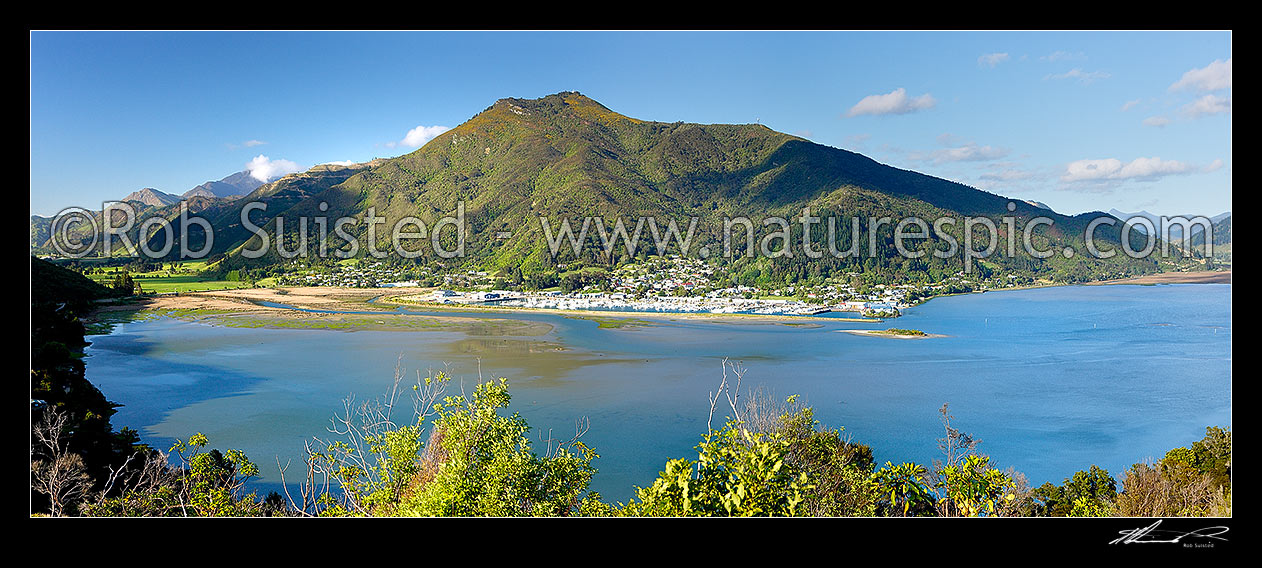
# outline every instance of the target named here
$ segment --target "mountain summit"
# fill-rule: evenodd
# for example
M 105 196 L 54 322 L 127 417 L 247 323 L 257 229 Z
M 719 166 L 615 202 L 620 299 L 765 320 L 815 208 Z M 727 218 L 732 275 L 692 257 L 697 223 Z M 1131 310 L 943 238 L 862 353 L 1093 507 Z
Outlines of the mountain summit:
M 174 204 L 180 202 L 180 197 L 157 190 L 153 188 L 145 188 L 131 193 L 124 197 L 121 201 L 130 202 L 137 202 L 149 207 L 161 207 Z
M 248 171 L 240 171 L 217 181 L 208 181 L 185 192 L 182 196 L 186 198 L 195 197 L 236 197 L 248 194 L 265 183 L 253 177 Z

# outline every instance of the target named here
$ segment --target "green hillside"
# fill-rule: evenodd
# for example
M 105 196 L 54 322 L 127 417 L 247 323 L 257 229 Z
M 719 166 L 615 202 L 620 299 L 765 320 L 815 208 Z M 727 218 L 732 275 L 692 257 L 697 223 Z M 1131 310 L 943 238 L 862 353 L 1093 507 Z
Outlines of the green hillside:
M 1224 248 L 1229 253 L 1232 240 L 1231 228 L 1232 220 L 1230 215 L 1217 221 L 1212 224 L 1212 243 L 1215 253 Z M 1188 244 L 1194 249 L 1200 250 L 1204 245 L 1205 241 L 1205 232 L 1196 226 Z
M 112 290 L 76 272 L 31 256 L 31 305 L 55 304 L 62 303 L 69 304 L 74 310 L 78 310 L 99 299 L 112 297 L 116 295 Z
M 614 218 L 623 218 L 630 232 L 637 217 L 654 215 L 664 227 L 672 219 L 685 232 L 690 217 L 698 218 L 695 252 L 701 244 L 718 251 L 724 217 L 796 217 L 809 205 L 814 216 L 838 216 L 843 235 L 851 217 L 865 218 L 918 216 L 929 221 L 941 216 L 987 216 L 999 220 L 1012 200 L 1019 227 L 1034 216 L 1048 215 L 1055 226 L 1036 230 L 1035 245 L 1059 249 L 1067 244 L 1082 252 L 1082 231 L 1095 215 L 1065 216 L 953 182 L 883 165 L 859 154 L 820 145 L 757 125 L 708 125 L 643 121 L 623 116 L 580 94 L 567 92 L 532 100 L 504 99 L 410 154 L 376 162 L 349 173 L 344 182 L 329 174 L 315 176 L 294 192 L 276 191 L 285 180 L 265 186 L 239 203 L 262 199 L 269 205 L 265 215 L 251 216 L 255 224 L 281 216 L 287 219 L 282 238 L 288 250 L 297 249 L 299 218 L 352 216 L 362 221 L 369 209 L 386 221 L 376 230 L 376 249 L 391 250 L 387 228 L 406 216 L 421 218 L 429 227 L 463 203 L 469 229 L 464 264 L 495 270 L 513 267 L 527 273 L 553 268 L 540 218 L 547 218 L 552 227 L 569 218 L 576 233 L 584 216 L 601 216 L 611 230 Z M 1124 258 L 1103 262 L 1083 258 L 1068 260 L 1057 256 L 1042 262 L 1030 258 L 994 259 L 992 266 L 1010 270 L 1054 269 L 1079 279 L 1154 271 L 1155 263 Z M 876 260 L 823 258 L 824 269 L 860 269 L 889 264 L 891 270 L 917 270 L 917 265 L 939 265 L 943 273 L 960 269 L 936 258 L 913 262 L 894 257 L 891 222 L 881 228 Z M 231 247 L 230 268 L 273 264 L 282 259 L 275 253 L 253 262 L 242 257 L 233 239 L 244 234 L 238 227 L 217 236 L 216 247 Z M 613 264 L 619 259 L 602 255 L 596 229 L 591 227 L 583 261 Z M 348 230 L 358 241 L 358 255 L 366 254 L 367 223 L 360 221 Z M 644 228 L 638 255 L 653 251 L 649 229 Z M 313 251 L 317 246 L 316 226 L 309 225 L 306 240 Z M 1117 230 L 1105 227 L 1097 235 L 1116 244 Z M 812 241 L 823 243 L 826 226 L 816 225 Z M 326 242 L 349 251 L 343 239 L 332 237 Z M 443 235 L 445 249 L 452 250 L 452 230 Z M 425 259 L 437 260 L 430 247 L 421 246 Z M 932 238 L 922 248 L 948 248 Z M 800 239 L 801 226 L 793 221 L 794 240 Z M 261 244 L 255 236 L 244 248 L 255 249 Z M 780 259 L 775 264 L 792 264 L 803 259 Z M 759 239 L 769 230 L 757 225 Z M 274 220 L 267 230 L 274 240 Z M 961 237 L 962 228 L 947 229 Z

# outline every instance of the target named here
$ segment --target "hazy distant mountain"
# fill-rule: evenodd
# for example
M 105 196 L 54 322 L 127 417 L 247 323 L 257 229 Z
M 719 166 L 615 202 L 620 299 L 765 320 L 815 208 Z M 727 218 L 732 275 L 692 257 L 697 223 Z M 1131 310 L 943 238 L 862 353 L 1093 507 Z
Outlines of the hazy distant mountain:
M 1143 217 L 1153 222 L 1154 226 L 1160 228 L 1160 216 L 1141 210 L 1140 212 L 1130 213 L 1121 211 L 1117 209 L 1110 209 L 1107 213 L 1121 220 L 1125 221 L 1134 217 Z M 1136 228 L 1143 231 L 1144 227 L 1141 225 Z
M 1229 212 L 1210 218 L 1214 221 L 1212 232 L 1212 244 L 1216 255 L 1223 253 L 1229 253 L 1232 240 L 1231 229 L 1231 214 Z M 1190 248 L 1197 249 L 1203 245 L 1205 240 L 1203 230 L 1198 226 L 1193 228 L 1192 236 L 1189 240 Z
M 151 188 L 143 188 L 124 197 L 121 201 L 138 202 L 151 207 L 161 207 L 177 203 L 181 200 L 180 196 L 170 194 Z
M 138 228 L 144 219 L 153 216 L 172 218 L 179 214 L 179 205 L 181 201 L 185 202 L 191 214 L 212 211 L 264 185 L 247 171 L 242 171 L 230 175 L 220 180 L 207 182 L 192 189 L 179 196 L 171 194 L 152 188 L 145 188 L 128 194 L 120 200 L 144 205 L 127 238 L 136 243 Z M 30 242 L 32 253 L 51 254 L 53 250 L 49 242 L 52 217 L 31 215 Z M 94 212 L 92 216 L 96 221 L 100 221 L 100 212 Z
M 1111 209 L 1108 213 L 1124 221 L 1136 217 L 1141 217 L 1146 218 L 1153 223 L 1154 228 L 1160 233 L 1163 229 L 1161 223 L 1161 216 L 1142 210 L 1136 213 L 1128 213 L 1120 211 L 1116 209 Z M 1183 231 L 1180 225 L 1175 224 L 1170 226 L 1170 233 L 1169 238 L 1172 242 L 1183 240 Z M 1211 222 L 1216 224 L 1224 219 L 1230 218 L 1231 214 L 1229 211 L 1209 218 Z M 1136 225 L 1134 229 L 1142 233 L 1146 232 L 1144 225 Z M 1191 219 L 1197 216 L 1196 214 L 1183 214 L 1182 216 L 1186 218 Z M 1194 235 L 1200 232 L 1200 228 L 1194 228 Z
M 255 178 L 247 171 L 240 171 L 217 181 L 209 181 L 191 189 L 182 195 L 187 198 L 196 196 L 207 197 L 236 197 L 248 194 L 265 183 Z

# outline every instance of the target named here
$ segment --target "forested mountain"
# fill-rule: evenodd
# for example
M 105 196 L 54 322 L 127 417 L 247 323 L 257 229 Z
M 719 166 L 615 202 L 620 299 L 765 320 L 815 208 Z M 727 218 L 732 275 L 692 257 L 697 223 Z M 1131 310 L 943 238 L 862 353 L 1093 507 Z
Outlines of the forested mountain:
M 432 228 L 441 217 L 455 215 L 461 204 L 469 232 L 461 264 L 495 270 L 510 268 L 525 273 L 555 270 L 555 264 L 576 260 L 570 251 L 552 259 L 542 220 L 547 219 L 554 241 L 561 221 L 568 219 L 577 236 L 586 217 L 600 216 L 608 233 L 620 218 L 631 235 L 639 218 L 653 218 L 663 235 L 673 220 L 682 236 L 695 217 L 696 237 L 687 253 L 695 255 L 702 246 L 720 255 L 725 219 L 744 217 L 753 221 L 757 242 L 783 227 L 760 222 L 773 215 L 788 220 L 793 257 L 735 261 L 751 269 L 818 274 L 840 270 L 947 275 L 961 270 L 960 255 L 944 260 L 927 253 L 918 260 L 898 256 L 892 232 L 900 219 L 915 216 L 929 223 L 944 216 L 957 220 L 943 231 L 962 242 L 964 216 L 991 218 L 1000 232 L 999 253 L 1007 248 L 1008 231 L 1001 218 L 1016 217 L 1017 257 L 987 259 L 985 270 L 1057 274 L 1061 280 L 1083 280 L 1154 271 L 1156 263 L 1118 255 L 1105 262 L 1081 254 L 1037 259 L 1021 253 L 1021 231 L 1028 220 L 1042 215 L 1053 222 L 1034 231 L 1032 243 L 1040 250 L 1085 252 L 1084 228 L 1102 212 L 1068 217 L 1019 199 L 1011 199 L 924 174 L 883 165 L 860 154 L 815 143 L 761 126 L 651 122 L 623 116 L 576 92 L 566 92 L 535 99 L 503 99 L 410 154 L 346 167 L 325 165 L 263 185 L 233 203 L 205 203 L 199 212 L 215 229 L 214 252 L 229 255 L 224 270 L 272 265 L 281 260 L 274 247 L 261 259 L 245 259 L 240 252 L 261 245 L 241 221 L 241 210 L 252 202 L 267 206 L 249 214 L 251 224 L 265 227 L 273 246 L 279 239 L 289 251 L 297 250 L 305 217 L 308 251 L 318 250 L 321 233 L 313 218 L 329 219 L 323 238 L 329 251 L 353 248 L 332 230 L 331 221 L 344 216 L 357 220 L 344 231 L 357 241 L 357 255 L 367 255 L 367 212 L 385 219 L 376 229 L 374 249 L 392 251 L 389 228 L 405 217 L 417 217 Z M 835 249 L 850 250 L 852 218 L 859 218 L 862 233 L 859 257 L 810 259 L 802 255 L 800 216 L 806 207 L 822 221 L 811 229 L 814 249 L 828 251 L 828 217 L 836 218 Z M 586 262 L 611 264 L 655 252 L 650 226 L 643 226 L 635 255 L 621 247 L 606 255 L 594 222 L 579 257 Z M 923 251 L 951 249 L 949 244 L 936 236 L 907 242 Z M 1099 228 L 1097 247 L 1118 242 L 1119 224 Z M 169 206 L 144 213 L 171 219 L 179 236 L 178 208 Z M 876 226 L 875 255 L 868 254 L 870 219 L 891 218 Z M 197 250 L 205 236 L 196 227 L 190 231 L 190 245 Z M 441 234 L 444 251 L 454 249 L 454 230 Z M 432 247 L 421 247 L 423 261 L 439 261 Z M 739 228 L 733 238 L 739 255 L 745 242 Z M 973 248 L 986 248 L 980 229 Z M 279 218 L 283 235 L 275 238 Z M 165 233 L 146 236 L 165 240 Z
M 725 218 L 747 217 L 753 220 L 760 239 L 770 230 L 758 222 L 767 216 L 798 217 L 806 206 L 818 217 L 837 216 L 839 249 L 847 249 L 850 218 L 859 217 L 866 235 L 869 217 L 894 219 L 879 231 L 877 259 L 826 259 L 817 263 L 823 270 L 868 268 L 889 263 L 894 271 L 918 270 L 932 264 L 947 272 L 951 261 L 894 259 L 892 227 L 902 217 L 916 216 L 930 222 L 939 217 L 987 216 L 996 220 L 1007 214 L 1018 218 L 1018 229 L 1034 216 L 1049 216 L 1054 224 L 1035 231 L 1034 243 L 1040 249 L 1083 248 L 1082 236 L 1089 221 L 1104 213 L 1069 216 L 942 179 L 884 165 L 859 154 L 817 144 L 758 125 L 710 125 L 643 121 L 619 114 L 578 93 L 567 92 L 536 99 L 504 99 L 410 154 L 369 164 L 342 180 L 319 175 L 304 187 L 303 199 L 268 197 L 266 185 L 241 202 L 261 197 L 269 200 L 266 216 L 254 221 L 258 225 L 279 215 L 292 220 L 283 227 L 288 250 L 295 250 L 298 219 L 317 216 L 363 218 L 368 210 L 385 219 L 384 228 L 407 216 L 419 217 L 430 226 L 462 205 L 469 228 L 466 262 L 493 269 L 512 267 L 528 272 L 552 269 L 542 217 L 554 228 L 568 218 L 576 234 L 585 216 L 600 216 L 609 229 L 621 217 L 630 234 L 638 217 L 654 217 L 662 230 L 673 219 L 684 233 L 691 217 L 699 219 L 693 253 L 702 245 L 718 252 Z M 1079 258 L 1037 262 L 1029 257 L 995 260 L 1013 270 L 1027 270 L 1032 263 L 1058 266 L 1061 271 L 1091 274 L 1152 271 L 1154 263 L 1120 258 L 1105 263 Z M 593 262 L 613 263 L 627 253 L 602 254 L 597 228 L 592 227 L 584 254 Z M 367 224 L 362 221 L 349 229 L 364 255 Z M 1096 235 L 1106 242 L 1117 242 L 1117 227 L 1103 227 Z M 388 230 L 376 231 L 377 249 L 390 250 Z M 826 223 L 815 225 L 811 240 L 821 244 L 826 237 Z M 928 239 L 921 247 L 947 249 L 938 239 Z M 331 248 L 350 249 L 345 241 L 331 236 Z M 230 265 L 251 265 L 234 252 Z M 786 266 L 803 260 L 800 255 L 776 262 Z M 217 236 L 216 247 L 240 250 Z M 308 245 L 315 248 L 314 227 L 308 227 Z M 794 241 L 800 240 L 801 226 L 793 220 Z M 276 262 L 275 254 L 253 263 Z M 656 251 L 645 245 L 635 256 Z M 648 227 L 640 238 L 651 245 Z M 256 238 L 245 246 L 254 250 L 260 244 Z M 947 226 L 957 238 L 963 230 Z M 274 243 L 275 224 L 267 226 Z

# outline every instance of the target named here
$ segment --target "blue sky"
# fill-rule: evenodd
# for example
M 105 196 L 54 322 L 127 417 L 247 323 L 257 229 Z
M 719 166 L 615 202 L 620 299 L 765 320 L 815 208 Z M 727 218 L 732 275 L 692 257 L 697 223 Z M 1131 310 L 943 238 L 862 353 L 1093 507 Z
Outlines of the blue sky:
M 566 90 L 578 90 L 618 112 L 644 120 L 761 124 L 824 144 L 856 151 L 888 164 L 965 183 L 1007 196 L 1041 201 L 1064 213 L 1111 209 L 1214 215 L 1231 209 L 1231 32 L 837 32 L 659 32 L 645 33 L 561 32 L 404 33 L 32 32 L 30 41 L 31 213 L 47 215 L 69 206 L 100 207 L 100 203 L 148 186 L 176 194 L 249 167 L 262 178 L 323 163 L 405 155 L 444 127 L 454 127 L 504 97 L 532 98 Z

